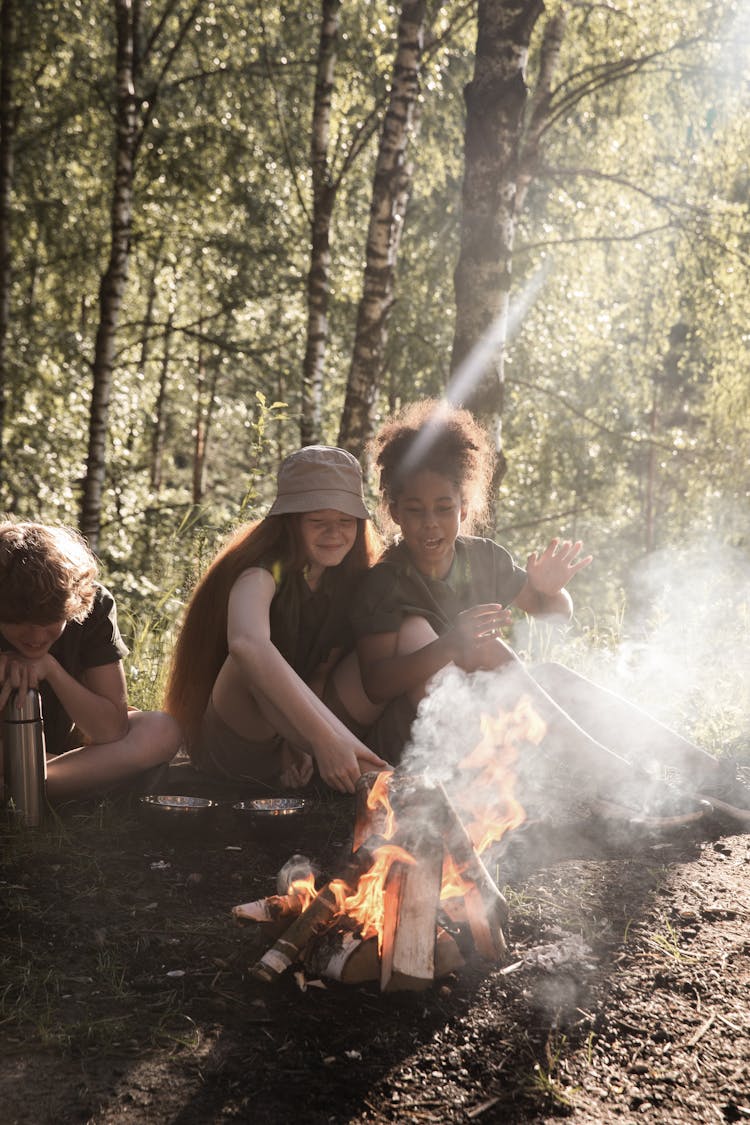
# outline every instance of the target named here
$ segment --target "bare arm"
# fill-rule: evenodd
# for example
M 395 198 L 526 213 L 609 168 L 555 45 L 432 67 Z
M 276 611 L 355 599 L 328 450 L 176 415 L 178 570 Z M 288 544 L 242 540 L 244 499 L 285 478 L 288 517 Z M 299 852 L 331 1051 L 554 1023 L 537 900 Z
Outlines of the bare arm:
M 122 663 L 118 661 L 85 670 L 79 682 L 65 670 L 54 657 L 47 653 L 37 660 L 29 660 L 14 654 L 4 654 L 0 700 L 14 688 L 23 696 L 31 688 L 38 688 L 43 679 L 47 681 L 72 721 L 89 741 L 97 744 L 114 741 L 123 737 L 128 731 L 127 706 L 127 691 Z
M 368 634 L 358 641 L 357 649 L 365 692 L 374 703 L 381 703 L 422 688 L 435 673 L 451 662 L 468 671 L 494 667 L 506 662 L 509 652 L 496 635 L 510 621 L 510 613 L 498 604 L 482 604 L 459 613 L 453 626 L 443 634 L 422 647 L 408 651 L 399 651 L 399 633 Z
M 236 663 L 248 690 L 262 695 L 282 714 L 296 735 L 300 746 L 309 746 L 323 779 L 334 788 L 352 792 L 362 769 L 385 768 L 387 764 L 369 750 L 338 720 L 287 662 L 271 640 L 269 610 L 276 589 L 273 576 L 261 568 L 251 568 L 237 579 L 230 594 L 228 610 L 228 644 L 230 656 Z
M 577 572 L 592 563 L 592 556 L 580 557 L 582 542 L 561 541 L 555 537 L 542 553 L 532 552 L 527 559 L 527 580 L 512 604 L 534 616 L 558 616 L 570 620 L 573 610 L 573 602 L 565 586 Z

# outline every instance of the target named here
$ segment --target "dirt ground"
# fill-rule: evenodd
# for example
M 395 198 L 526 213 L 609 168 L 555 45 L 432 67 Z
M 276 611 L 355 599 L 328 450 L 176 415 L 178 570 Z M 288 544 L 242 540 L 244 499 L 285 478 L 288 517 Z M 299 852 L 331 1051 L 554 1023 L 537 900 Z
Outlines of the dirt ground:
M 353 812 L 348 798 L 320 797 L 299 838 L 259 841 L 246 835 L 227 811 L 190 836 L 146 824 L 134 800 L 73 807 L 36 833 L 3 828 L 0 879 L 4 908 L 0 926 L 0 1112 L 6 1125 L 59 1125 L 67 1122 L 202 1125 L 223 1121 L 333 1123 L 437 1122 L 540 1123 L 565 1117 L 576 1123 L 632 1122 L 711 1123 L 750 1120 L 750 835 L 724 836 L 717 827 L 604 845 L 585 820 L 574 844 L 568 831 L 518 830 L 495 868 L 510 903 L 511 963 L 501 968 L 474 961 L 424 992 L 381 995 L 376 985 L 299 984 L 290 973 L 270 986 L 250 980 L 247 970 L 270 943 L 266 931 L 233 922 L 231 906 L 273 892 L 276 872 L 293 851 L 303 851 L 330 873 L 349 848 Z

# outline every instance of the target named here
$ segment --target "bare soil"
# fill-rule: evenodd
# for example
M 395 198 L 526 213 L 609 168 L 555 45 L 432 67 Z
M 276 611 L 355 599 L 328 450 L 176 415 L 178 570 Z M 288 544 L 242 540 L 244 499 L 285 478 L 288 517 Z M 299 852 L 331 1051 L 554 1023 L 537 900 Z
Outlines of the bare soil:
M 381 995 L 375 985 L 300 984 L 290 973 L 269 987 L 250 980 L 247 970 L 269 943 L 268 931 L 235 924 L 231 906 L 273 892 L 276 872 L 293 851 L 303 851 L 330 873 L 349 847 L 353 811 L 348 798 L 320 797 L 299 838 L 259 841 L 246 836 L 227 812 L 202 831 L 176 834 L 145 823 L 134 799 L 72 807 L 36 832 L 2 831 L 0 950 L 0 1112 L 6 1125 L 58 1125 L 69 1122 L 198 1125 L 227 1121 L 333 1123 L 439 1122 L 526 1123 L 568 1119 L 576 1123 L 636 1122 L 709 1123 L 750 1121 L 750 836 L 723 836 L 718 828 L 604 845 L 585 820 L 576 828 L 539 825 L 517 832 L 496 864 L 511 907 L 511 964 L 501 967 L 475 962 L 422 993 Z

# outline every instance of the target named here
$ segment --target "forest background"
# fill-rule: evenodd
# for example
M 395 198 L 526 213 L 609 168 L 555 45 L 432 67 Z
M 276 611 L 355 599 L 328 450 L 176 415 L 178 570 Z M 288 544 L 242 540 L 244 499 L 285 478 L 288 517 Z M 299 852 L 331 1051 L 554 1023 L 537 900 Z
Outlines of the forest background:
M 79 525 L 97 550 L 118 600 L 131 654 L 128 676 L 136 703 L 154 703 L 181 603 L 226 531 L 266 510 L 280 458 L 303 442 L 341 443 L 359 454 L 378 420 L 405 401 L 447 393 L 475 408 L 494 430 L 502 456 L 493 534 L 522 560 L 556 533 L 584 540 L 597 562 L 576 579 L 577 622 L 566 644 L 640 698 L 714 744 L 747 730 L 750 635 L 747 520 L 750 473 L 749 325 L 750 6 L 743 0 L 628 0 L 600 3 L 524 0 L 279 3 L 197 0 L 2 0 L 0 57 L 0 511 Z

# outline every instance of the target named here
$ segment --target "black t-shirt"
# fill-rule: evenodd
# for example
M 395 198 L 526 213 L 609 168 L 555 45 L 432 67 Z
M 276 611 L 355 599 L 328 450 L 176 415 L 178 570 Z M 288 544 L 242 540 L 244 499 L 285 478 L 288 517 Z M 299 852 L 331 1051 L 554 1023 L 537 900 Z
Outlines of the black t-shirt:
M 404 617 L 413 615 L 425 618 L 439 636 L 452 625 L 458 613 L 479 604 L 496 603 L 507 606 L 516 598 L 526 580 L 526 571 L 517 565 L 506 549 L 489 539 L 459 536 L 456 541 L 454 559 L 449 573 L 442 580 L 423 575 L 414 564 L 406 544 L 402 541 L 388 550 L 381 561 L 363 576 L 351 605 L 350 618 L 356 638 L 372 634 L 398 632 Z
M 98 585 L 92 609 L 82 622 L 70 621 L 49 650 L 64 670 L 79 682 L 87 669 L 119 662 L 129 652 L 118 629 L 115 599 L 104 586 Z M 70 748 L 70 738 L 74 724 L 48 683 L 44 680 L 40 686 L 47 753 L 58 754 Z M 0 649 L 13 652 L 13 647 L 0 632 Z

